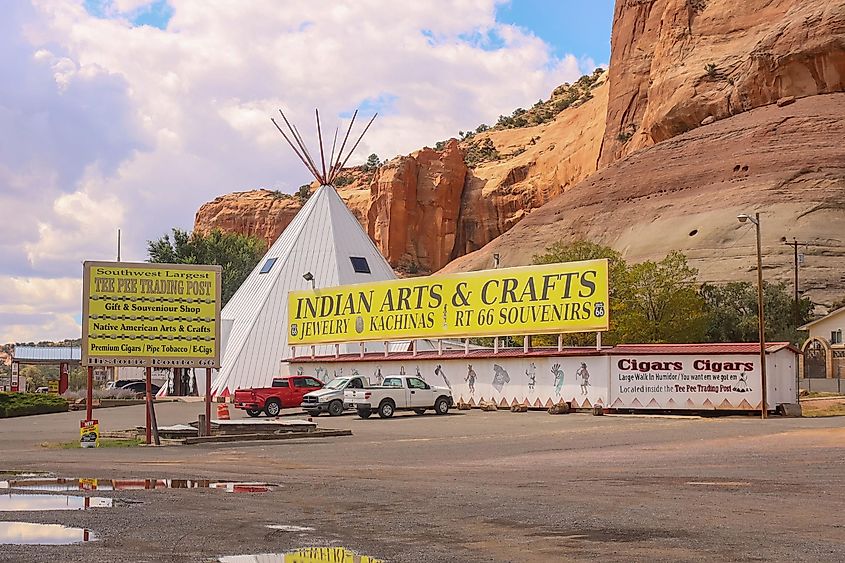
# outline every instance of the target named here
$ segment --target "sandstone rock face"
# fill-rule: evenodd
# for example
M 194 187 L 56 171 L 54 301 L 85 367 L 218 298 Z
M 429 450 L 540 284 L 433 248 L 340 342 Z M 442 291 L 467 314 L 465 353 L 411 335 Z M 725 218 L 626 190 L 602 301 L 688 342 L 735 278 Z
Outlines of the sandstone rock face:
M 301 207 L 299 199 L 289 195 L 262 189 L 243 192 L 236 192 L 221 196 L 203 205 L 196 213 L 194 230 L 201 233 L 206 233 L 216 229 L 262 238 L 270 246 L 282 231 L 292 220 Z
M 772 103 L 786 96 L 802 97 L 845 90 L 845 0 L 744 0 L 617 0 L 613 24 L 609 103 L 600 166 L 604 166 L 623 156 L 697 127 L 709 114 L 720 119 Z
M 711 124 L 644 149 L 601 170 L 534 212 L 485 248 L 448 264 L 444 273 L 490 268 L 493 253 L 500 253 L 502 266 L 526 265 L 553 242 L 584 239 L 616 248 L 630 261 L 661 259 L 672 249 L 683 251 L 700 271 L 700 280 L 718 282 L 738 280 L 756 282 L 756 247 L 753 226 L 740 224 L 735 217 L 740 213 L 761 212 L 765 279 L 791 281 L 793 269 L 792 251 L 780 238 L 810 243 L 802 252 L 807 256 L 800 272 L 801 288 L 816 302 L 826 303 L 841 298 L 845 277 L 845 122 L 845 94 L 809 96 L 784 107 L 769 105 Z
M 604 129 L 604 118 L 607 108 L 608 85 L 606 81 L 592 91 L 593 99 L 578 107 L 565 110 L 552 122 L 538 126 L 487 132 L 478 136 L 490 139 L 499 153 L 505 157 L 500 160 L 483 163 L 470 170 L 463 193 L 458 237 L 451 255 L 452 259 L 476 250 L 510 229 L 532 211 L 596 171 Z
M 406 157 L 398 158 L 379 168 L 371 184 L 366 226 L 368 233 L 391 264 L 413 270 L 433 271 L 441 268 L 450 260 L 457 233 L 457 226 L 467 168 L 462 150 L 453 139 L 441 153 L 427 147 Z

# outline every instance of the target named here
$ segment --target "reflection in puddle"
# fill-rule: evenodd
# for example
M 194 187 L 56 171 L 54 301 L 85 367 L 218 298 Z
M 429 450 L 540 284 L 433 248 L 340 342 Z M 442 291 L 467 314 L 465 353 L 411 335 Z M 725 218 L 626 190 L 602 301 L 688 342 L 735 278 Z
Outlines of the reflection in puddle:
M 382 561 L 368 556 L 360 555 L 342 547 L 310 547 L 286 553 L 227 556 L 219 558 L 219 563 L 382 563 Z
M 0 544 L 31 545 L 62 545 L 92 541 L 94 538 L 90 531 L 86 529 L 68 527 L 56 524 L 40 524 L 20 522 L 0 522 Z
M 161 479 L 111 480 L 88 479 L 44 478 L 40 479 L 11 479 L 0 482 L 0 489 L 15 488 L 25 490 L 48 491 L 89 491 L 93 490 L 108 491 L 139 490 L 212 488 L 225 490 L 229 492 L 267 492 L 278 487 L 278 485 L 267 483 L 249 483 L 221 482 L 209 480 Z
M 112 507 L 112 498 L 88 497 L 64 495 L 5 494 L 0 496 L 0 511 L 40 511 L 63 510 L 84 510 L 92 508 Z

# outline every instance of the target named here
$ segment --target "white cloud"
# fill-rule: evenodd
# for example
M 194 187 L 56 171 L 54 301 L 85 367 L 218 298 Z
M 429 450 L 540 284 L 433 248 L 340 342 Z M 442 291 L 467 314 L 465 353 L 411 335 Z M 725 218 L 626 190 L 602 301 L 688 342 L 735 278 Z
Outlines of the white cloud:
M 365 0 L 344 3 L 308 0 L 258 0 L 250 2 L 171 0 L 172 16 L 165 29 L 131 25 L 129 16 L 153 4 L 143 0 L 102 1 L 100 18 L 86 12 L 81 0 L 33 0 L 33 6 L 15 5 L 0 24 L 0 61 L 17 87 L 12 92 L 0 91 L 0 203 L 16 220 L 0 224 L 0 295 L 11 276 L 67 278 L 78 274 L 82 260 L 112 258 L 115 228 L 123 228 L 124 259 L 144 260 L 146 242 L 176 226 L 190 228 L 198 205 L 226 192 L 260 187 L 292 191 L 309 178 L 268 120 L 282 106 L 313 141 L 313 108 L 320 107 L 326 136 L 332 134 L 339 117 L 359 106 L 382 106 L 382 114 L 352 159 L 359 162 L 372 151 L 389 158 L 433 143 L 544 97 L 558 84 L 576 79 L 586 68 L 574 57 L 552 58 L 547 44 L 518 28 L 495 22 L 497 0 L 444 0 L 424 2 Z M 46 333 L 64 326 L 63 322 L 38 321 Z M 0 297 L 0 311 L 11 301 Z

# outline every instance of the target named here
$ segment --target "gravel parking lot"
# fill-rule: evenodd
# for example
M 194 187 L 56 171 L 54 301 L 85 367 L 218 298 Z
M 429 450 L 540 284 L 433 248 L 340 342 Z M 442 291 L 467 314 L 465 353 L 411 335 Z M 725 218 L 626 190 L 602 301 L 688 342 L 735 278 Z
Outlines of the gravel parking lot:
M 70 546 L 0 546 L 0 561 L 213 561 L 224 555 L 283 552 L 306 546 L 339 545 L 387 561 L 744 560 L 845 561 L 845 418 L 788 419 L 603 416 L 497 412 L 456 411 L 446 416 L 402 414 L 390 420 L 361 420 L 351 415 L 315 418 L 322 428 L 350 428 L 355 436 L 279 443 L 148 448 L 50 449 L 40 443 L 78 440 L 79 412 L 0 421 L 0 470 L 45 470 L 62 477 L 197 479 L 273 482 L 281 486 L 272 492 L 235 494 L 213 489 L 96 492 L 117 499 L 114 507 L 74 512 L 0 512 L 0 520 L 66 524 L 91 529 L 98 541 Z M 96 410 L 104 430 L 115 430 L 143 422 L 143 406 Z M 157 406 L 160 425 L 186 421 L 202 410 L 201 403 L 170 403 Z M 309 528 L 270 529 L 268 524 Z

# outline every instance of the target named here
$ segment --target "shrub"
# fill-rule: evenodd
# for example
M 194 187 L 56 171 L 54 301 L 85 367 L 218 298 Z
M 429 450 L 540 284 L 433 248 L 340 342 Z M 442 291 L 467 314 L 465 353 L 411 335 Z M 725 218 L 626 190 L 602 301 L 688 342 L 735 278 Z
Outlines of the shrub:
M 714 79 L 718 77 L 719 73 L 717 66 L 713 63 L 707 63 L 704 67 L 705 72 L 708 78 Z
M 68 410 L 68 401 L 59 396 L 47 394 L 21 393 L 0 393 L 0 418 L 52 413 L 65 412 Z

